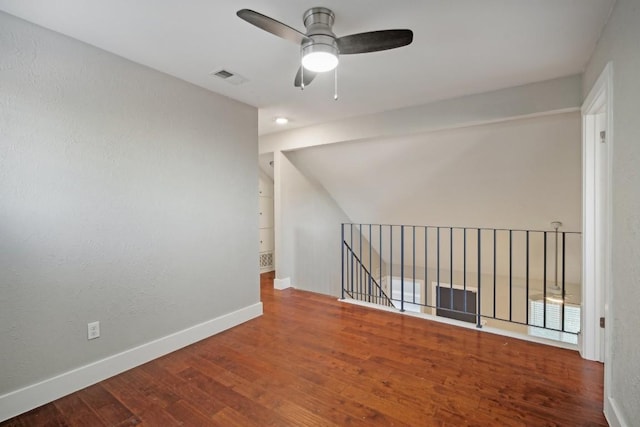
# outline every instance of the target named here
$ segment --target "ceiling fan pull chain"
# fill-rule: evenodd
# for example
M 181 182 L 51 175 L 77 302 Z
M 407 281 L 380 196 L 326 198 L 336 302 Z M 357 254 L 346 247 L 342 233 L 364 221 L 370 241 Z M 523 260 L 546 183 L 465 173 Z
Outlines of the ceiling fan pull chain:
M 338 100 L 338 68 L 337 66 L 334 70 L 334 100 Z

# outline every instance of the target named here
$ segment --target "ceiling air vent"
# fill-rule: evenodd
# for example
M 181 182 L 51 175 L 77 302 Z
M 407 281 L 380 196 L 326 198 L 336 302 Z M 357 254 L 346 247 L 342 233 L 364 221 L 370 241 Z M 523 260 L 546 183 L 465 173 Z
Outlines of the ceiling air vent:
M 210 73 L 211 75 L 221 79 L 231 84 L 235 85 L 239 85 L 243 83 L 247 82 L 247 79 L 240 75 L 229 70 L 225 69 L 216 69 Z

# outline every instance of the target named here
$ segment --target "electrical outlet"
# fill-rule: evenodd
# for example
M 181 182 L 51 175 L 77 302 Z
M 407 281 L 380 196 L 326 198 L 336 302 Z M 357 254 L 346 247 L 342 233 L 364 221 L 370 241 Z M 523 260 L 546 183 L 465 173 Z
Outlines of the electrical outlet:
M 99 321 L 95 321 L 95 322 L 88 323 L 88 340 L 90 340 L 95 339 L 100 337 L 100 328 Z

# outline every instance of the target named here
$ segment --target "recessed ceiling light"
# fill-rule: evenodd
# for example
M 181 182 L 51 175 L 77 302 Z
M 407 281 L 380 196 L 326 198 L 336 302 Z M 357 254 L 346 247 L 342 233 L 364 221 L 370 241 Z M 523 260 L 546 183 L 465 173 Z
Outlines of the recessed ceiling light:
M 290 121 L 285 117 L 277 117 L 275 120 L 276 124 L 280 125 L 284 125 L 288 123 Z

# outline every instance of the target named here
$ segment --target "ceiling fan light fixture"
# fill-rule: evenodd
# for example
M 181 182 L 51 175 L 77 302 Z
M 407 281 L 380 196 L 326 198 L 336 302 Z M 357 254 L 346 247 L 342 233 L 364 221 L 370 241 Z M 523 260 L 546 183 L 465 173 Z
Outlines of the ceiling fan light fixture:
M 338 51 L 337 47 L 331 44 L 319 43 L 312 43 L 302 47 L 302 66 L 307 70 L 318 73 L 330 71 L 336 68 L 338 64 Z
M 323 7 L 312 7 L 303 14 L 303 22 L 306 29 L 304 33 L 272 18 L 250 9 L 242 9 L 237 11 L 236 15 L 250 24 L 274 35 L 300 45 L 301 64 L 294 79 L 294 86 L 303 89 L 320 73 L 335 70 L 335 83 L 336 91 L 333 99 L 337 99 L 337 67 L 339 60 L 339 55 L 346 55 L 375 52 L 398 48 L 411 44 L 413 40 L 413 31 L 406 29 L 395 29 L 363 32 L 340 37 L 336 37 L 332 29 L 335 19 L 335 15 L 330 9 Z

